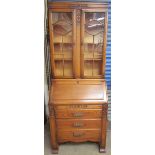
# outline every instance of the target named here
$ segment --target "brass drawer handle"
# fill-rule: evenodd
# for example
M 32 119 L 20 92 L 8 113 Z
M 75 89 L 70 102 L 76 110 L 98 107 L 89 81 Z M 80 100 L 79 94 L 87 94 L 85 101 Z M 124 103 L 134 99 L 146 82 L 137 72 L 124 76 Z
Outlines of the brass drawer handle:
M 84 135 L 84 133 L 73 133 L 73 136 L 76 137 L 80 137 Z
M 83 127 L 84 125 L 84 124 L 79 122 L 75 122 L 73 125 L 73 127 Z
M 82 117 L 83 115 L 83 113 L 79 113 L 81 112 L 77 113 L 73 113 L 73 116 L 76 117 Z

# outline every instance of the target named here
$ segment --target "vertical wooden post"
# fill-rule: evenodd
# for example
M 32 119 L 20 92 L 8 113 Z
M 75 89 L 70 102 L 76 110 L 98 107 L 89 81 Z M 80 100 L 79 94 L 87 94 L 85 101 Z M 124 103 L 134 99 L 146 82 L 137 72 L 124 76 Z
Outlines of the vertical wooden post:
M 104 26 L 103 40 L 103 59 L 102 72 L 103 78 L 105 78 L 105 74 L 106 62 L 106 53 L 107 39 L 107 35 L 108 21 L 108 14 L 109 13 L 105 12 Z
M 81 14 L 81 10 L 80 9 L 76 9 L 76 53 L 74 54 L 75 58 L 75 67 L 76 65 L 75 73 L 75 77 L 76 79 L 80 78 L 80 44 L 81 42 L 80 37 L 81 39 L 80 34 L 80 26 Z
M 56 134 L 56 130 L 55 117 L 54 110 L 53 106 L 50 105 L 49 107 L 50 111 L 50 127 L 51 139 L 52 153 L 54 154 L 58 154 L 58 146 Z
M 99 150 L 101 153 L 105 153 L 107 151 L 105 150 L 106 144 L 106 135 L 107 121 L 107 116 L 108 104 L 106 103 L 103 104 L 102 113 L 102 120 L 101 127 L 102 125 L 101 132 L 101 138 L 100 143 Z
M 49 13 L 48 17 L 49 15 L 49 29 L 50 43 L 50 56 L 51 62 L 52 76 L 55 77 L 56 73 L 55 74 L 55 70 L 54 55 L 54 46 L 53 41 L 54 43 L 53 37 L 54 39 L 53 35 L 53 31 L 52 18 L 52 11 L 48 11 Z
M 84 27 L 85 23 L 85 14 L 83 10 L 81 12 L 81 23 L 80 28 L 81 26 L 80 31 L 81 35 L 80 33 L 81 39 L 80 54 L 80 72 L 81 78 L 84 78 L 84 37 L 85 25 Z
M 72 16 L 73 23 L 72 26 L 73 31 L 72 36 L 73 34 L 73 50 L 72 53 L 73 51 L 72 56 L 72 63 L 73 73 L 73 77 L 76 78 L 76 73 L 77 75 L 76 70 L 76 11 L 74 8 Z

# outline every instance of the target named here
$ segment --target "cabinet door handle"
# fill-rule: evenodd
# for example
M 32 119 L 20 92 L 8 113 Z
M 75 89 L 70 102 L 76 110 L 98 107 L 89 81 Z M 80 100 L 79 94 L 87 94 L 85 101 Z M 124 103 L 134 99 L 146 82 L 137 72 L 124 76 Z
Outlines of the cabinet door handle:
M 75 122 L 73 125 L 73 127 L 83 127 L 84 125 L 84 124 L 79 122 Z
M 80 137 L 84 135 L 84 133 L 73 133 L 73 136 L 76 137 Z
M 73 113 L 73 116 L 76 117 L 82 117 L 83 115 L 83 113 L 79 113 L 81 112 L 77 113 Z

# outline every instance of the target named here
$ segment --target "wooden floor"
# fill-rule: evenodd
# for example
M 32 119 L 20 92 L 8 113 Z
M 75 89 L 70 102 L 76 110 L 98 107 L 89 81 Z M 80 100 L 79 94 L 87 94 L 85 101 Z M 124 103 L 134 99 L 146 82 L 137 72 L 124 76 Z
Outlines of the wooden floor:
M 110 122 L 108 126 L 107 137 L 107 149 L 106 147 L 107 152 L 103 154 L 104 153 L 99 153 L 98 149 L 98 145 L 95 143 L 85 142 L 87 143 L 79 143 L 77 144 L 73 143 L 69 143 L 61 144 L 59 150 L 59 154 L 57 155 L 111 155 L 111 137 Z M 51 152 L 50 141 L 50 137 L 49 126 L 48 122 L 45 126 L 44 135 L 44 155 L 49 155 L 53 154 Z

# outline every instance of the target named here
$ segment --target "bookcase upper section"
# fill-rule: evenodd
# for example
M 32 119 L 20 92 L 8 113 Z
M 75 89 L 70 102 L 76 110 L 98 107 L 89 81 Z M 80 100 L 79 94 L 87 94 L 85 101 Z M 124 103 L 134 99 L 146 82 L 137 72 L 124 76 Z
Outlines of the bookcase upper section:
M 108 4 L 106 3 L 77 2 L 48 2 L 49 22 L 50 41 L 51 61 L 51 65 L 53 78 L 96 78 L 104 78 L 105 71 L 106 57 L 107 30 L 107 18 Z

